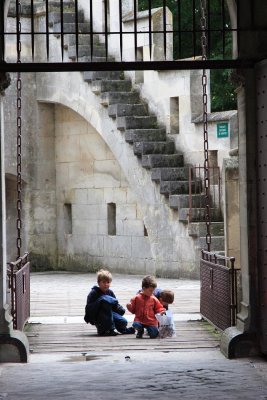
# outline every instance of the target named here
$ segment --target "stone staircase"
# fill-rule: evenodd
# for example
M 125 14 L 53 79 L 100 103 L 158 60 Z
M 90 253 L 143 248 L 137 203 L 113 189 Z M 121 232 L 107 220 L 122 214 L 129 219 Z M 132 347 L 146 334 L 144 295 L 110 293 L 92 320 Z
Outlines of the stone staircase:
M 192 179 L 192 201 L 191 220 L 188 224 L 189 206 L 189 181 L 190 167 L 184 165 L 183 155 L 175 147 L 174 141 L 168 137 L 165 127 L 158 124 L 157 116 L 150 113 L 148 105 L 141 97 L 139 92 L 134 90 L 131 80 L 127 79 L 122 71 L 87 71 L 82 73 L 84 81 L 88 83 L 93 93 L 98 96 L 101 104 L 108 109 L 109 118 L 116 119 L 117 129 L 124 134 L 125 141 L 131 144 L 135 155 L 140 161 L 141 167 L 151 170 L 151 179 L 158 187 L 162 195 L 168 200 L 170 208 L 177 213 L 178 220 L 188 226 L 188 234 L 194 238 L 198 238 L 200 248 L 206 248 L 206 237 L 205 208 L 199 206 L 203 201 L 204 197 L 201 179 Z M 64 33 L 64 48 L 70 60 L 75 61 L 93 62 L 107 61 L 105 45 L 101 43 L 98 37 L 84 32 L 90 32 L 90 23 L 85 21 L 83 13 L 79 12 L 78 20 L 75 24 L 75 14 L 72 9 L 73 3 L 71 0 L 65 4 L 63 23 L 61 25 L 61 14 L 57 11 L 51 11 L 49 17 L 50 27 L 58 38 L 62 25 Z M 224 252 L 224 225 L 219 208 L 212 208 L 210 213 L 211 219 L 212 251 Z M 74 34 L 78 23 L 79 35 Z M 111 56 L 108 60 L 115 60 Z

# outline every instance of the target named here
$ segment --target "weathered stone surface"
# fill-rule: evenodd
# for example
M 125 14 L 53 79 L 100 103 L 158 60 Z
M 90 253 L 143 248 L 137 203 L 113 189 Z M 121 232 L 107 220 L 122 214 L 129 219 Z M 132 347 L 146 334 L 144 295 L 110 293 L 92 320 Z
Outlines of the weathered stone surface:
M 108 107 L 108 110 L 109 116 L 113 118 L 125 116 L 143 116 L 148 115 L 148 106 L 145 104 L 113 104 Z
M 87 45 L 91 44 L 92 39 L 93 40 L 93 44 L 99 44 L 99 36 L 95 34 L 87 33 L 80 33 L 79 31 L 78 35 L 74 34 L 69 34 L 68 37 L 68 44 L 71 46 L 76 46 L 76 41 L 78 36 L 78 41 L 79 45 Z M 103 47 L 103 44 L 102 45 Z
M 198 208 L 196 209 L 191 209 L 192 215 L 191 217 L 193 222 L 202 221 L 206 220 L 205 219 L 206 208 Z M 211 221 L 221 222 L 222 218 L 221 211 L 217 209 L 210 209 L 210 215 Z M 179 220 L 184 222 L 188 222 L 189 210 L 190 212 L 189 208 L 183 208 L 179 210 Z
M 189 171 L 188 167 L 177 167 L 171 168 L 165 167 L 167 168 L 156 168 L 152 169 L 152 180 L 159 181 L 166 181 L 185 180 L 189 180 Z
M 76 24 L 74 23 L 68 22 L 64 22 L 63 25 L 63 32 L 66 34 L 71 33 L 69 34 L 77 32 L 76 31 Z M 90 32 L 90 23 L 86 22 L 79 22 L 78 24 L 78 28 L 80 33 Z M 54 33 L 60 33 L 62 29 L 61 24 L 62 23 L 54 23 L 53 25 L 53 29 Z
M 106 106 L 114 104 L 122 103 L 129 104 L 136 104 L 140 103 L 140 97 L 138 92 L 108 92 L 104 93 L 101 93 L 100 102 L 102 105 Z
M 131 237 L 125 236 L 108 236 L 104 238 L 104 250 L 106 254 L 109 254 L 109 256 L 118 257 L 122 257 L 127 258 L 132 255 L 131 244 Z
M 189 226 L 188 233 L 192 236 L 197 236 L 199 237 L 204 236 L 207 232 L 207 227 L 205 222 L 192 222 Z M 212 222 L 210 225 L 210 231 L 212 236 L 223 236 L 224 234 L 224 223 L 222 222 Z
M 92 82 L 92 86 L 91 89 L 94 93 L 99 94 L 102 92 L 113 92 L 111 93 L 118 92 L 130 92 L 132 88 L 132 86 L 131 81 L 127 80 L 97 80 Z
M 183 156 L 182 154 L 164 155 L 153 154 L 151 155 L 143 155 L 142 158 L 142 166 L 145 168 L 152 168 L 167 167 L 182 166 L 183 162 Z
M 167 142 L 134 142 L 133 147 L 134 154 L 140 157 L 144 154 L 173 154 L 175 151 L 175 146 L 174 142 L 170 141 L 165 141 Z
M 187 194 L 171 194 L 169 197 L 169 201 L 170 207 L 174 209 L 187 208 L 189 207 L 189 195 Z M 205 199 L 205 195 L 198 194 L 194 194 L 193 196 L 192 194 L 192 207 L 196 208 L 197 207 L 202 207 L 205 203 L 204 204 Z
M 124 75 L 123 71 L 84 71 L 83 74 L 84 81 L 89 83 L 95 80 L 107 79 L 116 80 L 123 79 Z
M 117 120 L 117 127 L 119 130 L 136 129 L 147 129 L 156 128 L 157 126 L 157 118 L 154 116 L 126 116 L 124 117 L 118 117 Z
M 79 44 L 78 47 L 78 58 L 87 56 L 91 54 L 91 46 L 89 45 L 83 45 Z M 92 49 L 92 55 L 96 57 L 105 57 L 105 48 L 103 45 L 99 45 L 95 44 Z M 77 57 L 77 51 L 76 46 L 70 46 L 69 44 L 68 49 L 68 56 L 70 59 L 75 60 Z
M 60 11 L 53 11 L 49 13 L 49 22 L 50 26 L 56 23 L 61 23 L 62 15 Z M 69 11 L 65 10 L 63 14 L 63 22 L 66 23 L 75 23 L 76 21 L 76 13 L 74 12 Z M 77 22 L 82 23 L 80 22 L 84 22 L 84 15 L 83 10 L 79 10 L 78 13 L 77 18 Z
M 115 61 L 115 58 L 111 56 L 94 56 L 94 54 L 91 58 L 91 55 L 88 54 L 87 56 L 79 57 L 79 61 L 82 62 L 87 62 L 85 63 L 94 62 L 107 62 L 107 61 L 111 62 Z
M 168 196 L 171 194 L 181 194 L 188 193 L 189 187 L 189 182 L 185 181 L 161 181 L 160 184 L 160 193 L 165 195 Z
M 144 141 L 151 142 L 163 141 L 166 140 L 166 130 L 163 128 L 159 128 L 155 129 L 130 129 L 125 131 L 125 138 L 126 142 L 132 143 L 137 141 L 138 142 Z
M 211 241 L 211 251 L 216 249 L 216 252 L 224 252 L 225 247 L 225 243 L 224 236 L 214 236 L 213 234 Z M 200 237 L 199 240 L 199 245 L 201 249 L 207 248 L 206 247 L 206 237 Z

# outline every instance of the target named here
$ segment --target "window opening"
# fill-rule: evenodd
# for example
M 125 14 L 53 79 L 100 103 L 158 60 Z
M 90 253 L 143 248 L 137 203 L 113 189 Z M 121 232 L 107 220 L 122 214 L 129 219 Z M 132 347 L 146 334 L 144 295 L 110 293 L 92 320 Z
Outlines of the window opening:
M 144 71 L 142 70 L 136 70 L 135 73 L 135 82 L 136 84 L 140 83 L 144 83 Z M 138 47 L 137 50 L 136 57 L 139 62 L 144 60 L 143 47 Z
M 170 133 L 173 134 L 179 134 L 179 97 L 171 97 L 170 100 Z
M 116 204 L 114 203 L 110 203 L 106 206 L 108 206 L 107 210 L 108 228 L 108 235 L 116 236 Z
M 72 205 L 68 203 L 67 203 L 65 204 L 64 205 L 64 230 L 65 234 L 72 234 Z
M 148 234 L 146 226 L 144 224 L 144 236 L 148 236 Z

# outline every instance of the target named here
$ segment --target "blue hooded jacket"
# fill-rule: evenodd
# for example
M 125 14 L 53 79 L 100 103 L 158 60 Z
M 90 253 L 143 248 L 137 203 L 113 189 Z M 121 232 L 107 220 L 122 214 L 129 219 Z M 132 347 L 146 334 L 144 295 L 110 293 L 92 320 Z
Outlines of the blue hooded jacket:
M 125 309 L 120 305 L 113 291 L 109 288 L 104 294 L 98 286 L 93 286 L 87 297 L 87 303 L 85 307 L 85 314 L 84 318 L 85 322 L 90 324 L 95 325 L 101 304 L 101 302 L 106 302 L 112 305 L 112 311 L 122 315 L 125 313 Z

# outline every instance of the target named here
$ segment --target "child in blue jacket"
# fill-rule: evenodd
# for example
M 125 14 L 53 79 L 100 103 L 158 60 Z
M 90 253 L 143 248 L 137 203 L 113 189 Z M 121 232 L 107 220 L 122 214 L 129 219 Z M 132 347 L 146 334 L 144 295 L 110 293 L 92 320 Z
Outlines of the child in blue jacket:
M 96 326 L 98 334 L 102 336 L 115 336 L 119 333 L 124 334 L 131 334 L 135 332 L 133 328 L 127 328 L 127 320 L 123 316 L 125 310 L 119 303 L 114 293 L 110 288 L 110 285 L 112 280 L 112 276 L 110 272 L 106 270 L 100 270 L 97 274 L 97 280 L 98 286 L 93 286 L 87 297 L 87 303 L 85 309 L 85 314 L 84 318 L 85 322 Z M 114 328 L 118 331 L 117 333 Z

